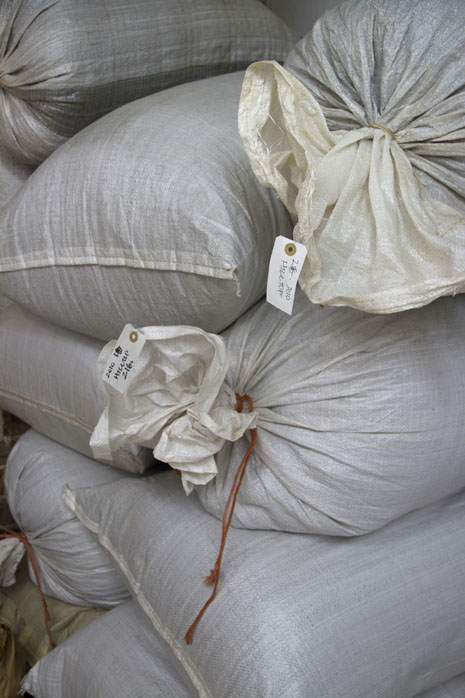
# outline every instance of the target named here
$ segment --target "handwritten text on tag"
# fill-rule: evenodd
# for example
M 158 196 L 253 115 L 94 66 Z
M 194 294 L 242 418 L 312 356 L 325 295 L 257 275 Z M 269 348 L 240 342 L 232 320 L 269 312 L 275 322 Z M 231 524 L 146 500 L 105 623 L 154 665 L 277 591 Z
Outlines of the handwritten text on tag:
M 294 301 L 294 297 L 298 279 L 307 253 L 306 247 L 302 244 L 289 239 L 283 236 L 278 236 L 275 241 L 270 261 L 268 276 L 266 301 L 271 304 L 290 315 L 291 315 Z
M 144 345 L 146 340 L 145 336 L 131 325 L 127 323 L 115 344 L 107 365 L 104 371 L 103 380 L 111 385 L 117 390 L 122 393 L 126 390 L 132 378 L 134 365 Z

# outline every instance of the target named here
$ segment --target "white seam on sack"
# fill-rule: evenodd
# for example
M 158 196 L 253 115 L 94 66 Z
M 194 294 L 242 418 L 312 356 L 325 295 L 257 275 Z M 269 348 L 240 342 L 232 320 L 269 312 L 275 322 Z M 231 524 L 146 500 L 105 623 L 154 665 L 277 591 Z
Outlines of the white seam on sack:
M 200 673 L 190 657 L 186 655 L 171 631 L 164 623 L 141 591 L 124 559 L 115 548 L 110 540 L 101 531 L 98 523 L 89 518 L 77 503 L 75 494 L 69 487 L 65 487 L 63 497 L 66 503 L 91 532 L 95 534 L 103 547 L 113 556 L 126 579 L 132 592 L 150 619 L 156 630 L 170 646 L 174 654 L 179 660 L 188 674 L 199 694 L 199 698 L 213 698 Z

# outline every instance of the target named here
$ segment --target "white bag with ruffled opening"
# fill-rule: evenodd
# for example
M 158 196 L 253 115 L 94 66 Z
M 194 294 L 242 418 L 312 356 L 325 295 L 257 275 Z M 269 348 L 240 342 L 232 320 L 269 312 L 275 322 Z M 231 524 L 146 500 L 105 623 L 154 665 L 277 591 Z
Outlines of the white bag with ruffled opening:
M 283 68 L 276 62 L 258 62 L 249 67 L 244 78 L 238 125 L 252 166 L 261 183 L 274 188 L 296 220 L 294 238 L 308 247 L 308 256 L 299 283 L 312 303 L 347 306 L 378 313 L 391 313 L 427 304 L 439 296 L 465 292 L 465 82 L 464 78 L 465 16 L 461 0 L 439 3 L 435 0 L 360 0 L 344 4 L 324 15 L 288 56 Z
M 190 327 L 148 327 L 141 330 L 147 339 L 131 370 L 132 380 L 123 394 L 105 381 L 106 407 L 90 440 L 97 458 L 104 458 L 130 442 L 154 449 L 154 455 L 180 472 L 186 492 L 195 488 L 203 506 L 220 519 L 231 492 L 236 492 L 235 478 L 256 439 L 235 505 L 233 525 L 256 529 L 272 529 L 338 535 L 355 535 L 372 531 L 402 515 L 465 488 L 465 442 L 463 436 L 463 406 L 465 399 L 465 297 L 443 298 L 427 306 L 397 315 L 375 315 L 348 308 L 322 308 L 312 304 L 298 288 L 292 317 L 261 301 L 220 336 Z M 107 343 L 99 357 L 99 373 L 111 363 L 115 342 Z M 236 395 L 249 396 L 253 404 L 242 411 Z
M 111 456 L 118 444 L 137 443 L 153 448 L 155 458 L 170 465 L 180 472 L 186 494 L 190 493 L 195 485 L 204 485 L 218 473 L 214 455 L 220 451 L 226 441 L 235 441 L 241 438 L 247 429 L 255 426 L 256 414 L 236 412 L 236 400 L 234 392 L 224 381 L 228 367 L 228 358 L 224 340 L 220 337 L 196 328 L 185 326 L 173 327 L 144 327 L 146 342 L 134 368 L 132 383 L 128 390 L 121 394 L 104 384 L 108 396 L 107 405 L 92 435 L 90 443 L 96 458 Z M 110 360 L 116 343 L 107 343 L 99 356 L 98 365 L 102 375 Z

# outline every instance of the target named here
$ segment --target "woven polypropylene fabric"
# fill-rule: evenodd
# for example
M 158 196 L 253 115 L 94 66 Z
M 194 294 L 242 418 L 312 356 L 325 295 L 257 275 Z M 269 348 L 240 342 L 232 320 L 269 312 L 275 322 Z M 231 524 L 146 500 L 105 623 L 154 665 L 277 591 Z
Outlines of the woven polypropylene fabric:
M 136 326 L 152 324 L 188 324 L 216 332 L 225 328 L 264 294 L 270 253 L 277 234 L 291 234 L 288 212 L 272 191 L 261 186 L 254 176 L 238 134 L 237 110 L 243 75 L 242 71 L 176 87 L 121 107 L 73 137 L 43 163 L 28 180 L 11 205 L 5 207 L 1 214 L 2 246 L 0 290 L 29 309 L 62 326 L 103 339 L 117 338 L 127 321 Z
M 367 536 L 348 539 L 286 533 L 230 529 L 217 596 L 195 629 L 192 645 L 185 645 L 184 635 L 211 592 L 202 582 L 215 560 L 221 535 L 221 523 L 201 509 L 195 493 L 186 499 L 180 480 L 173 472 L 139 481 L 134 480 L 64 493 L 67 502 L 113 556 L 139 603 L 183 663 L 202 698 L 264 698 L 375 698 L 409 698 L 465 670 L 465 597 L 462 590 L 465 567 L 465 498 L 464 493 L 410 514 Z
M 318 308 L 298 290 L 292 317 L 261 300 L 220 336 L 185 327 L 143 327 L 146 341 L 136 363 L 131 383 L 122 394 L 105 384 L 107 403 L 90 441 L 97 456 L 104 457 L 131 442 L 153 448 L 156 457 L 181 472 L 187 492 L 193 483 L 205 508 L 221 519 L 237 470 L 250 444 L 249 428 L 256 426 L 258 436 L 235 509 L 233 523 L 242 527 L 337 535 L 358 535 L 373 531 L 401 515 L 465 488 L 463 424 L 463 406 L 465 399 L 465 296 L 441 299 L 425 307 L 396 316 L 370 314 L 347 308 Z M 254 413 L 237 414 L 235 394 L 250 396 Z M 102 374 L 116 345 L 114 340 L 103 348 L 99 361 Z
M 34 666 L 23 681 L 22 688 L 38 698 L 107 698 L 111 696 L 121 698 L 142 698 L 147 695 L 153 698 L 192 698 L 196 693 L 181 664 L 173 655 L 166 644 L 153 629 L 134 601 L 128 601 L 77 633 Z
M 18 191 L 33 171 L 34 167 L 17 162 L 4 148 L 0 146 L 0 208 L 6 204 Z
M 65 505 L 62 498 L 64 487 L 71 483 L 79 487 L 85 482 L 90 486 L 114 481 L 129 475 L 109 466 L 106 467 L 56 443 L 36 432 L 30 430 L 19 439 L 8 459 L 6 473 L 6 484 L 10 509 L 19 528 L 27 535 L 34 553 L 42 586 L 44 593 L 68 603 L 84 606 L 97 606 L 109 608 L 120 603 L 129 596 L 126 585 L 106 552 L 100 547 L 92 536 Z M 36 582 L 34 572 L 30 566 L 30 579 Z
M 465 694 L 465 674 L 461 674 L 445 683 L 429 690 L 415 697 L 416 698 L 462 698 Z
M 268 57 L 283 60 L 298 37 L 258 0 L 195 0 L 99 0 L 5 0 L 0 6 L 0 144 L 23 163 L 39 164 L 67 138 L 104 114 L 127 102 L 181 83 L 245 68 L 252 61 Z
M 347 308 L 322 308 L 310 304 L 301 292 L 297 295 L 292 318 L 265 303 L 258 304 L 224 334 L 231 363 L 225 382 L 240 394 L 250 394 L 257 414 L 258 443 L 250 460 L 235 513 L 235 525 L 338 535 L 357 535 L 373 531 L 400 516 L 465 488 L 463 424 L 462 408 L 465 398 L 465 296 L 440 299 L 428 306 L 399 315 L 374 315 Z M 208 510 L 221 518 L 236 469 L 249 445 L 246 438 L 226 445 L 217 457 L 219 475 L 204 488 L 198 488 L 201 501 Z
M 104 404 L 104 395 L 96 368 L 97 359 L 102 347 L 102 342 L 61 328 L 33 315 L 14 303 L 3 303 L 0 313 L 0 406 L 19 417 L 33 428 L 56 441 L 87 456 L 92 457 L 89 439 Z M 113 452 L 107 462 L 129 472 L 142 472 L 154 463 L 150 451 L 133 445 L 129 445 Z
M 424 305 L 438 297 L 465 291 L 465 161 L 464 56 L 465 46 L 465 17 L 461 0 L 353 0 L 326 13 L 288 56 L 283 67 L 276 62 L 258 62 L 247 69 L 240 111 L 241 133 L 255 172 L 262 183 L 273 187 L 296 217 L 294 238 L 307 246 L 308 255 L 298 282 L 313 303 L 329 305 L 346 305 L 369 312 L 392 313 Z

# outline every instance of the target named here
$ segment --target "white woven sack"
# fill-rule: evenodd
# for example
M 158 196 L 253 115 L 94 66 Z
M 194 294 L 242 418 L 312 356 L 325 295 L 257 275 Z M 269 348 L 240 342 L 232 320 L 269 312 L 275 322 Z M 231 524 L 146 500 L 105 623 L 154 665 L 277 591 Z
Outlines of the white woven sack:
M 232 3 L 221 0 L 117 0 L 2 0 L 0 8 L 0 145 L 24 163 L 39 164 L 67 138 L 106 113 L 125 103 L 181 83 L 245 68 L 252 61 L 268 58 L 283 59 L 297 39 L 293 32 L 258 0 L 236 0 Z
M 286 209 L 272 192 L 262 187 L 255 178 L 237 131 L 237 110 L 243 75 L 242 71 L 172 88 L 121 107 L 73 137 L 36 169 L 14 201 L 0 215 L 2 250 L 0 261 L 0 291 L 40 315 L 61 326 L 104 339 L 116 337 L 127 322 L 134 325 L 186 323 L 217 332 L 225 328 L 264 294 L 270 253 L 276 234 L 291 234 L 291 224 Z
M 346 308 L 321 308 L 311 305 L 299 290 L 292 317 L 261 301 L 220 337 L 187 327 L 143 328 L 147 340 L 134 368 L 134 379 L 123 395 L 106 384 L 107 405 L 90 440 L 96 457 L 106 457 L 128 442 L 152 447 L 156 457 L 181 471 L 187 492 L 196 486 L 203 506 L 221 518 L 238 468 L 248 446 L 249 429 L 257 426 L 258 442 L 252 454 L 237 501 L 233 524 L 244 527 L 355 536 L 377 529 L 397 517 L 465 487 L 465 443 L 463 437 L 463 406 L 465 399 L 465 297 L 447 298 L 398 316 L 374 315 Z M 251 396 L 254 411 L 237 413 L 235 393 Z M 105 346 L 98 361 L 101 376 L 114 348 L 114 341 Z
M 246 71 L 239 114 L 240 131 L 254 171 L 262 184 L 273 187 L 295 218 L 294 238 L 307 246 L 308 256 L 299 282 L 311 302 L 328 305 L 347 305 L 370 312 L 391 313 L 426 304 L 438 297 L 465 291 L 465 83 L 463 79 L 465 46 L 465 17 L 462 0 L 355 0 L 326 13 L 288 56 L 283 67 L 275 62 L 256 63 Z
M 79 631 L 34 665 L 22 682 L 22 689 L 37 698 L 139 698 L 146 696 L 153 698 L 193 698 L 195 690 L 183 668 L 164 641 L 156 632 L 134 601 L 127 601 Z
M 108 555 L 64 504 L 62 497 L 65 486 L 92 486 L 115 481 L 129 475 L 111 467 L 104 468 L 90 459 L 64 447 L 30 429 L 19 439 L 8 458 L 6 472 L 6 484 L 9 508 L 20 529 L 26 533 L 35 557 L 42 587 L 45 594 L 75 605 L 111 607 L 119 604 L 129 596 L 126 585 Z M 36 582 L 34 571 L 29 562 L 29 574 L 32 581 Z
M 5 149 L 0 146 L 0 208 L 4 206 L 19 190 L 26 180 L 32 173 L 34 168 L 30 166 L 17 162 Z
M 230 529 L 217 595 L 196 627 L 191 644 L 186 646 L 184 635 L 212 590 L 202 582 L 217 554 L 221 535 L 221 523 L 200 508 L 196 494 L 186 499 L 177 475 L 170 474 L 65 492 L 67 502 L 112 555 L 125 576 L 138 603 L 184 665 L 201 698 L 235 698 L 239 696 L 277 698 L 410 698 L 465 671 L 465 596 L 462 589 L 465 570 L 465 494 L 412 513 L 367 536 L 349 539 L 289 533 Z
M 92 452 L 89 443 L 90 437 L 105 404 L 105 396 L 96 369 L 96 360 L 102 348 L 101 342 L 58 327 L 46 322 L 6 299 L 0 300 L 0 406 L 40 432 L 52 439 L 91 458 Z M 128 472 L 141 473 L 153 464 L 153 457 L 148 449 L 129 444 L 121 449 L 116 450 L 106 462 Z

